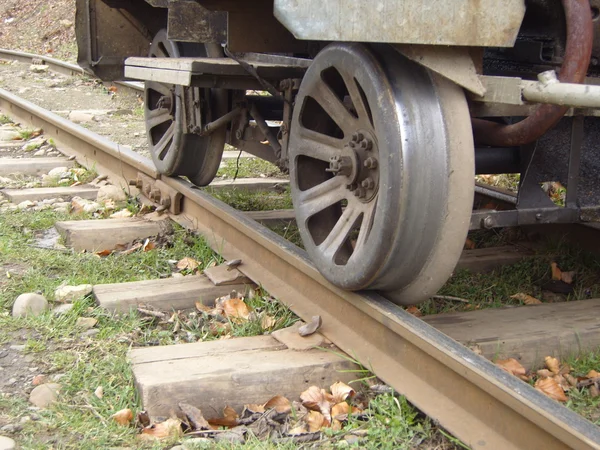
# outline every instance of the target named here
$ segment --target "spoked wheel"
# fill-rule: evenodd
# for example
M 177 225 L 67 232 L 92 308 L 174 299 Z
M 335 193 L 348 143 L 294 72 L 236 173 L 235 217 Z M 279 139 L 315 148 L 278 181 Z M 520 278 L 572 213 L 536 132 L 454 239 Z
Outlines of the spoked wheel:
M 207 136 L 202 137 L 183 129 L 183 87 L 152 81 L 145 81 L 145 116 L 148 144 L 156 168 L 162 174 L 173 176 L 183 175 L 188 177 L 194 184 L 202 186 L 210 183 L 218 170 L 225 142 L 226 128 L 219 129 Z M 166 30 L 159 30 L 150 46 L 149 57 L 170 57 L 199 56 L 220 57 L 223 53 L 218 45 L 182 44 L 168 40 Z M 205 122 L 214 120 L 227 112 L 227 99 L 225 91 L 214 89 L 201 89 L 200 97 L 201 116 Z
M 463 92 L 459 87 L 405 58 L 389 47 L 369 47 L 359 44 L 333 43 L 318 54 L 303 79 L 296 101 L 289 143 L 291 188 L 298 226 L 305 247 L 315 265 L 328 280 L 339 287 L 354 290 L 375 288 L 397 304 L 414 304 L 426 299 L 437 291 L 450 275 L 460 255 L 469 226 L 474 187 L 474 153 L 470 118 Z

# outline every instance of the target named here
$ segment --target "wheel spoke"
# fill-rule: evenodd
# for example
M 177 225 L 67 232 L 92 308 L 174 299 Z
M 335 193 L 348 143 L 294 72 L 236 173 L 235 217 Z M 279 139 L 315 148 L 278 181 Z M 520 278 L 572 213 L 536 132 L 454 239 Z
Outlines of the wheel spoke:
M 175 123 L 172 123 L 164 134 L 160 139 L 154 146 L 152 150 L 157 157 L 161 160 L 163 160 L 168 152 L 170 143 L 175 133 Z
M 173 119 L 173 117 L 170 113 L 168 109 L 163 108 L 159 108 L 154 110 L 150 110 L 147 121 L 146 121 L 148 129 L 151 129 L 163 123 Z
M 326 83 L 321 81 L 314 84 L 315 93 L 313 97 L 342 130 L 345 135 L 350 135 L 356 124 L 356 119 L 346 108 L 340 100 Z
M 169 96 L 171 95 L 171 91 L 170 86 L 166 84 L 153 81 L 147 81 L 146 80 L 145 85 L 146 90 L 152 90 L 164 96 Z
M 344 211 L 327 237 L 318 247 L 327 260 L 332 261 L 334 260 L 336 255 L 344 243 L 345 243 L 357 220 L 363 212 L 359 207 L 348 206 Z
M 371 125 L 367 109 L 362 96 L 357 85 L 357 81 L 352 77 L 349 76 L 345 73 L 341 73 L 347 88 L 352 102 L 357 114 L 359 120 L 365 124 Z
M 300 203 L 299 208 L 301 215 L 307 219 L 317 213 L 346 198 L 348 192 L 345 186 L 345 178 L 341 177 L 334 177 L 305 191 L 300 194 Z
M 299 133 L 304 139 L 301 142 L 301 144 L 297 150 L 297 154 L 328 162 L 329 162 L 331 157 L 338 155 L 343 147 L 343 141 L 300 126 Z
M 358 237 L 355 246 L 355 250 L 353 254 L 358 254 L 364 246 L 367 239 L 369 237 L 375 212 L 377 207 L 377 198 L 375 198 L 367 207 L 364 212 L 364 216 L 363 216 Z

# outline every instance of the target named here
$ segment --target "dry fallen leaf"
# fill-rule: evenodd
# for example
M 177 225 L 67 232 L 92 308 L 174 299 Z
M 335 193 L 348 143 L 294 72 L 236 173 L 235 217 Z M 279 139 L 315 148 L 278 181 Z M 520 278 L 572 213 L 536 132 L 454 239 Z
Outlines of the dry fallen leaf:
M 291 404 L 289 400 L 285 397 L 279 395 L 270 399 L 264 406 L 265 409 L 269 409 L 274 408 L 277 412 L 282 414 L 287 413 L 291 411 Z
M 211 427 L 207 420 L 204 417 L 200 409 L 197 408 L 192 405 L 186 403 L 180 402 L 179 406 L 182 412 L 184 413 L 193 429 L 196 430 L 207 430 L 211 429 Z
M 344 420 L 346 420 L 347 416 L 351 411 L 351 407 L 349 406 L 347 402 L 343 401 L 343 402 L 338 403 L 332 407 L 331 411 L 331 415 L 333 419 Z M 339 417 L 342 416 L 344 417 Z
M 112 250 L 104 249 L 106 250 L 99 251 L 94 254 L 100 257 L 104 257 L 110 255 L 112 252 Z
M 327 425 L 325 418 L 320 412 L 316 411 L 310 411 L 306 417 L 305 415 L 305 420 L 308 425 L 309 432 L 313 432 L 320 431 L 323 427 Z
M 121 251 L 119 254 L 123 255 L 127 255 L 132 253 L 136 251 L 141 248 L 142 248 L 142 244 L 141 243 L 137 243 L 133 245 L 132 246 L 132 247 L 126 250 Z
M 308 433 L 307 423 L 300 423 L 287 432 L 287 434 L 292 436 L 295 435 L 300 435 Z
M 537 380 L 534 386 L 537 390 L 543 393 L 549 397 L 555 400 L 562 402 L 566 402 L 567 398 L 563 390 L 557 382 L 552 378 L 543 378 Z
M 33 378 L 32 383 L 35 386 L 37 386 L 45 383 L 47 379 L 46 375 L 40 374 L 38 375 L 37 375 Z
M 594 384 L 590 386 L 589 392 L 591 397 L 594 398 L 600 396 L 600 391 L 596 385 Z
M 526 370 L 518 361 L 513 358 L 511 358 L 504 360 L 496 360 L 495 364 L 507 372 L 524 380 L 528 379 L 526 375 Z
M 155 244 L 154 242 L 149 240 L 150 239 L 146 239 L 143 245 L 142 250 L 145 252 L 152 250 L 155 248 Z M 189 270 L 193 270 L 195 269 L 191 269 Z
M 589 378 L 596 378 L 600 377 L 600 373 L 595 370 L 591 370 L 587 373 L 586 377 Z
M 557 263 L 556 262 L 552 262 L 551 264 L 552 276 L 552 280 L 561 280 L 562 278 L 562 272 L 558 267 Z
M 182 259 L 176 264 L 176 268 L 180 270 L 180 271 L 187 270 L 191 272 L 195 271 L 198 267 L 200 263 L 194 259 L 189 257 L 186 257 Z
M 422 312 L 419 309 L 419 308 L 413 305 L 409 307 L 405 310 L 409 313 L 415 316 L 416 317 L 420 317 L 422 316 Z
M 571 388 L 571 386 L 564 376 L 560 374 L 556 374 L 553 378 L 565 392 L 569 391 Z
M 222 304 L 225 316 L 233 321 L 243 322 L 249 319 L 250 313 L 248 307 L 245 303 L 242 298 L 231 298 L 224 301 Z
M 170 418 L 163 422 L 151 425 L 143 429 L 141 433 L 138 437 L 143 440 L 163 439 L 173 437 L 177 437 L 182 434 L 181 423 L 178 419 Z
M 331 420 L 330 412 L 332 404 L 334 401 L 332 395 L 327 393 L 324 389 L 321 389 L 316 386 L 311 386 L 300 395 L 303 406 L 311 410 L 320 411 L 323 415 L 328 424 Z
M 577 384 L 577 379 L 571 375 L 569 374 L 565 374 L 564 376 L 568 383 L 572 386 L 576 386 Z
M 560 372 L 560 363 L 558 359 L 550 356 L 546 356 L 544 360 L 545 360 L 545 364 L 546 366 L 552 373 L 557 374 Z
M 143 427 L 145 427 L 150 426 L 151 422 L 150 417 L 147 411 L 144 410 L 137 413 L 137 420 L 139 424 Z
M 116 421 L 119 425 L 121 425 L 125 426 L 129 424 L 133 418 L 133 413 L 131 409 L 127 408 L 119 411 L 112 415 L 111 418 Z
M 210 425 L 230 427 L 234 427 L 238 425 L 238 419 L 239 417 L 235 410 L 229 406 L 226 406 L 224 409 L 222 418 L 218 418 L 210 419 L 208 421 Z
M 102 386 L 98 386 L 94 392 L 94 394 L 97 398 L 102 399 L 103 395 L 103 388 Z
M 201 312 L 210 312 L 214 309 L 204 304 L 200 301 L 196 301 L 195 304 L 196 309 Z
M 538 376 L 538 377 L 545 378 L 551 377 L 555 375 L 549 370 L 547 369 L 541 369 L 536 372 Z
M 354 389 L 346 384 L 342 382 L 335 382 L 330 388 L 333 398 L 333 402 L 337 404 L 338 403 L 345 401 L 348 397 L 352 398 L 356 393 Z
M 470 239 L 467 238 L 464 245 L 464 249 L 466 249 L 471 250 L 476 248 L 476 246 L 475 242 Z
M 573 283 L 575 276 L 575 271 L 569 271 L 567 272 L 562 272 L 561 277 L 561 279 L 564 283 L 571 284 Z
M 264 330 L 268 330 L 274 327 L 277 322 L 275 318 L 266 314 L 262 316 L 261 321 L 261 328 Z
M 244 405 L 244 408 L 250 412 L 253 413 L 263 413 L 266 411 L 264 405 L 252 404 L 246 404 L 248 405 Z
M 527 305 L 540 304 L 543 303 L 538 299 L 527 294 L 523 293 L 518 293 L 509 297 L 520 301 Z

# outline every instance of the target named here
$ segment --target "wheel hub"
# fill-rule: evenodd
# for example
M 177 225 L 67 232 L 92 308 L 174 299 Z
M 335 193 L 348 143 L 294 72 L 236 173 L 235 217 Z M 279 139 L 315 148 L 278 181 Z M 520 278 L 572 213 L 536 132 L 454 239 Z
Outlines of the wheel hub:
M 156 109 L 164 109 L 168 110 L 169 114 L 173 116 L 173 109 L 174 103 L 172 99 L 172 95 L 168 95 L 170 96 L 161 96 L 158 101 L 156 105 Z
M 347 177 L 346 187 L 362 202 L 367 203 L 373 200 L 377 193 L 379 184 L 378 151 L 376 140 L 372 134 L 366 130 L 360 130 L 353 133 L 350 140 L 344 147 L 342 151 L 342 155 L 335 155 L 330 158 L 329 165 L 325 170 L 337 176 Z

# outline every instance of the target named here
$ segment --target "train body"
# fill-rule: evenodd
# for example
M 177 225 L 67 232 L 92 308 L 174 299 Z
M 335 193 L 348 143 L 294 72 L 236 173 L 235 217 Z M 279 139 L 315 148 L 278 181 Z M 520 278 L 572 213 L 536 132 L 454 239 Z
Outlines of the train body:
M 325 278 L 342 289 L 375 289 L 399 304 L 417 303 L 430 297 L 449 277 L 459 257 L 468 230 L 534 224 L 596 222 L 600 220 L 600 19 L 600 0 L 255 0 L 77 0 L 76 26 L 80 65 L 104 80 L 136 79 L 145 81 L 144 106 L 149 149 L 159 172 L 166 176 L 184 176 L 199 187 L 209 184 L 218 170 L 225 142 L 269 161 L 288 171 L 298 228 L 308 255 Z M 473 210 L 474 173 L 520 173 L 515 208 L 506 210 Z M 557 205 L 542 188 L 542 182 L 556 181 L 567 187 L 564 204 Z

